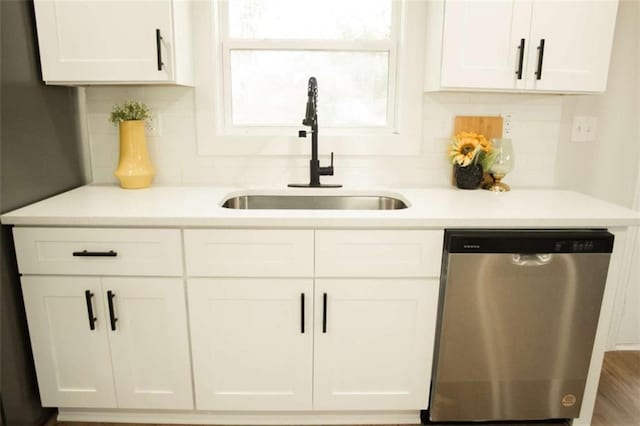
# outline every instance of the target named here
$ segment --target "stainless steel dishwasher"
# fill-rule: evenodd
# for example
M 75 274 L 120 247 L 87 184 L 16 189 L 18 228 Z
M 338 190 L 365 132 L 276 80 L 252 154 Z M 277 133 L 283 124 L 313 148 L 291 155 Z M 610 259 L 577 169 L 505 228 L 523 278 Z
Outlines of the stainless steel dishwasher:
M 586 381 L 613 243 L 613 235 L 603 230 L 536 231 L 502 230 L 446 231 L 431 398 L 429 413 L 430 421 L 456 421 L 566 419 L 578 417 Z

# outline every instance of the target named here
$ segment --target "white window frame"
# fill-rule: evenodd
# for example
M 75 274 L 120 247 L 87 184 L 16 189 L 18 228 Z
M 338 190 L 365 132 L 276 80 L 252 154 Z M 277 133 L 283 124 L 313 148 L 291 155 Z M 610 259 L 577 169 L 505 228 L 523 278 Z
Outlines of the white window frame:
M 321 154 L 327 154 L 332 151 L 337 155 L 415 155 L 421 153 L 422 99 L 426 2 L 413 0 L 394 0 L 393 11 L 392 35 L 390 40 L 356 41 L 326 41 L 284 40 L 263 42 L 258 40 L 232 40 L 228 38 L 226 0 L 196 1 L 194 10 L 195 86 L 196 127 L 198 155 L 308 155 L 310 142 L 306 143 L 297 138 L 297 130 L 304 129 L 302 125 L 294 127 L 231 126 L 230 75 L 223 70 L 229 69 L 229 53 L 231 49 L 304 50 L 389 51 L 389 64 L 396 63 L 395 67 L 390 66 L 387 106 L 387 125 L 375 127 L 343 128 L 320 127 L 320 140 Z M 300 104 L 303 112 L 306 94 L 301 93 Z M 320 96 L 322 95 L 322 82 L 319 82 Z

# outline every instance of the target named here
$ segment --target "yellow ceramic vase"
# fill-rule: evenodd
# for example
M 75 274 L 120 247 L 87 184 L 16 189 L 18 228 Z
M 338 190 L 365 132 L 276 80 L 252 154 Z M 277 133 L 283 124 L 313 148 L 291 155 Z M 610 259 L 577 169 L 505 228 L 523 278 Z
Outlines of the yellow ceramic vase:
M 146 145 L 145 124 L 143 120 L 132 120 L 119 122 L 120 150 L 119 163 L 114 173 L 119 180 L 122 188 L 131 189 L 144 188 L 149 187 L 155 174 L 155 171 L 151 163 Z

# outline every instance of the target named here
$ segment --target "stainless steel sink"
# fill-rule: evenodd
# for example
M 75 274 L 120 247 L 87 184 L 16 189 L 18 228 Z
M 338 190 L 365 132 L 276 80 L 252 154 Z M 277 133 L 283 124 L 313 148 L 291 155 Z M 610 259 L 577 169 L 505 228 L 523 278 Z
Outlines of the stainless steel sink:
M 289 210 L 293 209 L 308 210 L 389 210 L 406 209 L 408 206 L 400 199 L 388 196 L 358 195 L 344 195 L 340 196 L 328 195 L 305 195 L 301 196 L 285 195 L 242 195 L 227 199 L 222 205 L 223 208 L 235 209 L 285 209 Z

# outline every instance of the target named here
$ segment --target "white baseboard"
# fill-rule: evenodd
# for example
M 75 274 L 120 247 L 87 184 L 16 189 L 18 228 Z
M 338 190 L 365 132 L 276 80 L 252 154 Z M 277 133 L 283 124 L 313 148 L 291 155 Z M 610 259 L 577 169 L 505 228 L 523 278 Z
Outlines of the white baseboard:
M 314 425 L 321 424 L 326 425 L 349 424 L 420 424 L 420 411 L 398 411 L 388 412 L 380 411 L 346 412 L 215 412 L 180 411 L 151 411 L 71 409 L 59 408 L 58 421 L 110 422 L 117 423 L 186 424 L 231 425 Z
M 624 344 L 616 344 L 614 350 L 619 351 L 640 351 L 640 343 L 628 343 Z

